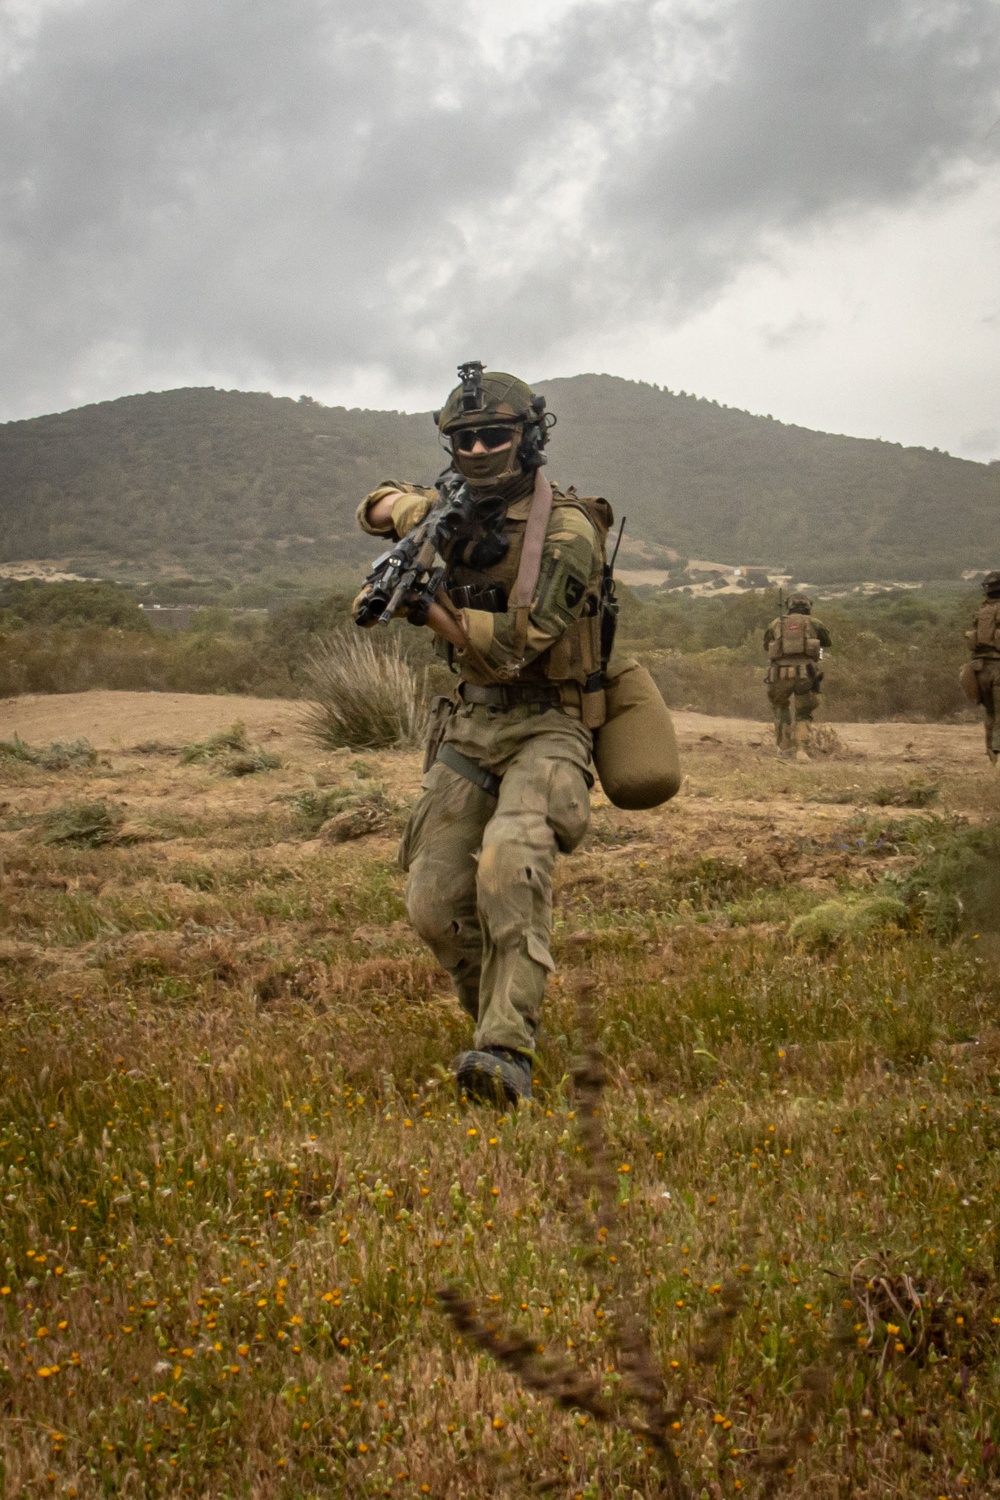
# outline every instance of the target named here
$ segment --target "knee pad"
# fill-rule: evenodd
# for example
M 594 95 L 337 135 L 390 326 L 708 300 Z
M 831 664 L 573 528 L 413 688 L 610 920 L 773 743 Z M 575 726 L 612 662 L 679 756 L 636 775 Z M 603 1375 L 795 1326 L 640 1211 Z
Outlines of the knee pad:
M 418 883 L 409 886 L 406 893 L 406 906 L 411 923 L 421 938 L 435 951 L 444 946 L 455 945 L 459 935 L 459 925 L 445 897 L 431 885 Z
M 559 850 L 564 853 L 572 852 L 584 838 L 590 822 L 590 804 L 589 789 L 584 774 L 576 765 L 566 761 L 559 761 L 554 764 L 549 787 L 548 822 L 555 836 Z

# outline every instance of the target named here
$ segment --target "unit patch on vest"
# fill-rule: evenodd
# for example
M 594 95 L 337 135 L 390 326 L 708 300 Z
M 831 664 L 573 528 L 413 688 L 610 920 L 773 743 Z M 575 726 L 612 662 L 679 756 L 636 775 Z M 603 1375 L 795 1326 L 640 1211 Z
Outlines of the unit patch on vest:
M 563 591 L 563 606 L 569 611 L 574 610 L 584 596 L 586 585 L 583 581 L 572 575 L 566 575 Z

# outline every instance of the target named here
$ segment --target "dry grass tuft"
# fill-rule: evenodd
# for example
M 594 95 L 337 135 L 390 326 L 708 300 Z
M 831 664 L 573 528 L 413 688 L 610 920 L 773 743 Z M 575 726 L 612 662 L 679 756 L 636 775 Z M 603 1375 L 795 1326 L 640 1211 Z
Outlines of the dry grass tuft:
M 356 773 L 333 789 L 323 790 L 308 788 L 287 798 L 294 810 L 298 826 L 306 833 L 333 844 L 349 842 L 370 835 L 388 832 L 397 826 L 397 806 L 387 794 L 384 784 L 368 775 Z
M 44 771 L 57 771 L 71 769 L 89 768 L 97 763 L 97 753 L 87 739 L 82 737 L 70 742 L 55 741 L 43 748 L 36 749 L 28 745 L 16 735 L 9 741 L 0 741 L 0 761 L 12 761 L 35 766 Z
M 368 749 L 413 747 L 422 743 L 427 727 L 426 677 L 409 663 L 398 634 L 386 639 L 375 634 L 377 626 L 364 633 L 354 629 L 339 633 L 319 643 L 307 662 L 307 691 L 314 701 L 304 719 L 304 727 L 320 746 L 329 749 L 343 748 Z
M 847 752 L 842 740 L 832 725 L 821 723 L 816 723 L 811 726 L 810 737 L 810 753 L 826 758 L 838 758 L 844 756 Z
M 125 821 L 126 813 L 123 807 L 102 801 L 70 803 L 57 807 L 43 817 L 37 835 L 37 841 L 44 845 L 70 845 L 82 848 L 95 848 L 116 842 Z
M 237 721 L 227 729 L 210 736 L 206 740 L 189 744 L 182 750 L 180 758 L 182 764 L 211 764 L 227 776 L 240 777 L 280 768 L 280 757 L 248 741 L 243 721 Z
M 931 782 L 917 776 L 900 785 L 880 785 L 874 788 L 870 795 L 870 801 L 877 806 L 913 807 L 921 808 L 930 806 L 939 799 L 941 788 L 939 781 Z

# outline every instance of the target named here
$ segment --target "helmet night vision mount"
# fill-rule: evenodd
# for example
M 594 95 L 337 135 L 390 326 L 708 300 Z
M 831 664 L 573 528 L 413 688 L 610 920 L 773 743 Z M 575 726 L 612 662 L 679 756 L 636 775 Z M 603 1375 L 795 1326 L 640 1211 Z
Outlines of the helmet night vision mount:
M 461 398 L 462 411 L 467 412 L 483 410 L 483 378 L 484 366 L 481 361 L 468 361 L 459 365 L 458 372 L 462 387 Z

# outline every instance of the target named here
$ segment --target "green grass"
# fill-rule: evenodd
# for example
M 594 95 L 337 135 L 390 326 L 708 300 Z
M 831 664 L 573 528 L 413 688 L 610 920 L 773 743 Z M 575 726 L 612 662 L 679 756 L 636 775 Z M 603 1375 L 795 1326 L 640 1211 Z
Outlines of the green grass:
M 496 1360 L 458 1340 L 435 1295 L 455 1282 L 490 1320 L 592 1374 L 610 1407 L 622 1414 L 629 1381 L 616 1341 L 630 1312 L 644 1320 L 678 1417 L 668 1433 L 692 1496 L 988 1496 L 997 1483 L 1000 1304 L 995 1208 L 1000 1172 L 1000 984 L 995 939 L 964 924 L 853 931 L 819 954 L 790 938 L 791 922 L 830 899 L 802 885 L 803 872 L 837 856 L 843 900 L 872 892 L 858 875 L 906 852 L 919 881 L 958 890 L 989 838 L 944 816 L 834 811 L 789 867 L 763 856 L 763 830 L 742 852 L 705 850 L 701 802 L 679 803 L 659 823 L 602 812 L 607 837 L 561 866 L 553 937 L 559 972 L 549 989 L 534 1108 L 512 1117 L 457 1107 L 444 1069 L 469 1036 L 442 974 L 407 928 L 391 840 L 295 850 L 315 829 L 305 805 L 281 804 L 268 839 L 250 845 L 195 795 L 211 779 L 195 766 L 168 772 L 190 834 L 126 847 L 7 843 L 0 939 L 0 1172 L 0 1345 L 4 1482 L 8 1495 L 276 1496 L 654 1496 L 666 1493 L 661 1459 L 622 1425 L 561 1409 Z M 590 973 L 610 1078 L 601 1120 L 619 1208 L 608 1236 L 595 1234 L 572 1069 L 583 1042 L 574 985 Z M 713 1362 L 698 1350 L 731 1281 L 741 1297 Z M 704 763 L 696 774 L 717 796 L 729 774 Z M 374 769 L 392 785 L 403 758 Z M 243 811 L 244 834 L 270 802 Z

